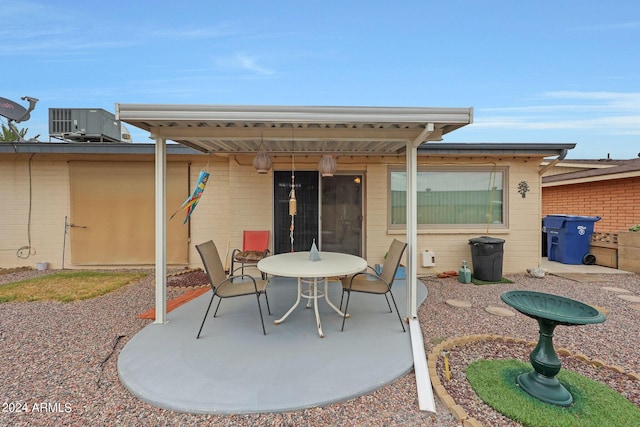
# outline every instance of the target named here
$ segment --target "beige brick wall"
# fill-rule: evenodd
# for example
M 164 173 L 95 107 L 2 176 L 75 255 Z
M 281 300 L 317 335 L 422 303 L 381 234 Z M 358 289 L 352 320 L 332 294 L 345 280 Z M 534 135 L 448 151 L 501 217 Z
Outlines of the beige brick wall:
M 272 171 L 266 174 L 258 174 L 252 166 L 241 166 L 232 160 L 229 166 L 230 174 L 230 189 L 229 196 L 231 209 L 230 216 L 230 224 L 231 248 L 242 248 L 242 234 L 244 230 L 271 230 L 273 221 L 273 178 Z
M 7 268 L 27 266 L 35 268 L 37 262 L 49 262 L 53 268 L 61 268 L 65 218 L 69 213 L 69 194 L 68 169 L 66 161 L 54 161 L 40 160 L 36 154 L 32 160 L 0 161 L 0 185 L 2 189 L 0 196 L 0 233 L 1 237 L 0 252 L 0 267 Z M 21 247 L 29 245 L 29 235 L 31 239 L 31 255 L 29 250 L 20 251 L 27 257 L 18 257 L 17 252 Z M 28 170 L 31 162 L 31 171 Z M 68 260 L 68 254 L 64 257 Z
M 365 238 L 366 248 L 365 255 L 370 266 L 372 266 L 377 263 L 383 263 L 385 255 L 393 238 L 398 238 L 399 240 L 406 241 L 405 235 L 396 236 L 392 235 L 387 232 L 387 213 L 388 187 L 387 166 L 383 164 L 371 164 L 366 166 L 365 185 L 365 199 L 364 204 L 365 216 Z
M 272 230 L 273 194 L 272 184 L 273 180 L 272 173 L 264 174 L 258 174 L 252 166 L 241 166 L 231 158 L 230 160 L 220 159 L 210 164 L 211 177 L 202 199 L 194 216 L 192 227 L 192 235 L 190 249 L 190 266 L 195 267 L 203 267 L 194 245 L 211 239 L 215 242 L 223 262 L 229 264 L 232 250 L 236 248 L 242 248 L 242 235 L 244 230 Z M 191 174 L 197 176 L 199 171 L 193 164 Z
M 540 218 L 541 206 L 541 184 L 538 172 L 539 168 L 537 162 L 527 161 L 517 161 L 513 160 L 510 167 L 509 186 L 509 208 L 510 214 L 509 232 L 503 236 L 498 236 L 505 239 L 505 249 L 504 266 L 506 272 L 524 273 L 527 268 L 538 266 L 541 258 L 541 222 Z M 530 190 L 524 199 L 518 192 L 518 184 L 522 181 L 526 181 Z
M 202 263 L 194 245 L 210 240 L 215 242 L 221 257 L 224 257 L 227 245 L 229 225 L 229 164 L 227 159 L 212 157 L 206 161 L 197 160 L 191 163 L 190 170 L 191 192 L 201 170 L 209 172 L 210 176 L 206 187 L 198 205 L 191 217 L 190 222 L 189 266 L 193 268 L 202 268 Z
M 531 161 L 508 159 L 496 162 L 498 166 L 509 166 L 508 190 L 509 196 L 509 229 L 494 229 L 483 227 L 472 231 L 451 229 L 442 231 L 420 230 L 418 237 L 418 273 L 424 274 L 458 269 L 462 260 L 467 260 L 471 266 L 471 256 L 468 239 L 486 234 L 505 239 L 503 271 L 507 273 L 520 273 L 540 263 L 540 188 L 537 162 Z M 212 233 L 223 258 L 228 238 L 230 241 L 230 249 L 241 247 L 243 229 L 271 229 L 273 206 L 272 174 L 260 175 L 250 166 L 241 166 L 231 160 L 228 166 L 228 191 L 222 176 L 216 179 L 216 172 L 212 169 L 215 185 L 215 199 L 212 188 L 208 187 L 192 226 L 192 241 L 209 240 L 203 233 Z M 386 164 L 370 162 L 348 165 L 351 171 L 364 170 L 365 199 L 364 203 L 365 231 L 365 256 L 370 265 L 383 262 L 385 253 L 394 237 L 406 241 L 405 231 L 388 231 L 387 226 L 388 168 Z M 430 250 L 436 253 L 436 267 L 421 268 L 421 251 Z M 527 181 L 530 190 L 523 199 L 517 191 L 519 181 Z M 200 266 L 196 251 L 191 251 L 192 266 Z M 450 164 L 450 160 L 430 161 L 435 164 Z M 223 175 L 223 165 L 218 165 L 218 174 Z M 194 166 L 191 173 L 197 176 L 197 170 Z M 228 193 L 228 205 L 223 197 Z M 228 220 L 228 232 L 223 225 Z M 206 219 L 205 224 L 198 223 Z M 468 160 L 474 164 L 478 161 Z M 217 221 L 209 221 L 215 217 Z
M 64 218 L 68 214 L 69 198 L 68 168 L 65 160 L 45 161 L 36 156 L 32 163 L 33 202 L 31 228 L 32 243 L 38 254 L 26 259 L 16 258 L 17 249 L 27 244 L 27 220 L 29 204 L 28 177 L 28 160 L 0 160 L 0 196 L 3 201 L 0 207 L 0 232 L 3 237 L 0 255 L 0 267 L 32 266 L 41 261 L 51 262 L 53 268 L 61 268 Z M 209 170 L 211 176 L 198 206 L 191 218 L 190 227 L 189 264 L 192 268 L 202 266 L 194 245 L 213 238 L 223 258 L 232 248 L 241 247 L 243 229 L 272 229 L 273 195 L 273 174 L 258 175 L 251 165 L 242 165 L 231 158 L 193 156 L 191 166 L 191 187 L 196 182 L 200 169 Z M 537 161 L 527 161 L 516 158 L 497 160 L 497 166 L 509 166 L 508 190 L 509 198 L 509 229 L 489 229 L 488 234 L 505 240 L 504 273 L 518 273 L 539 264 L 540 256 L 540 209 L 541 198 Z M 369 264 L 381 263 L 391 241 L 395 237 L 406 241 L 405 231 L 387 231 L 388 166 L 373 159 L 361 162 L 355 161 L 347 166 L 349 171 L 364 171 L 365 255 Z M 418 273 L 422 274 L 458 269 L 462 260 L 471 261 L 468 239 L 487 234 L 486 227 L 473 230 L 420 230 L 418 237 Z M 456 165 L 479 164 L 475 159 L 421 159 L 420 163 Z M 422 268 L 420 252 L 430 250 L 436 253 L 436 268 Z M 519 181 L 527 181 L 530 190 L 523 199 L 517 191 Z M 68 252 L 64 260 L 71 259 Z
M 470 238 L 486 235 L 505 239 L 503 273 L 522 273 L 528 268 L 538 266 L 540 261 L 541 230 L 540 219 L 540 184 L 537 162 L 526 159 L 511 159 L 497 160 L 496 166 L 509 166 L 507 185 L 509 200 L 509 228 L 503 229 L 482 227 L 472 231 L 455 229 L 441 230 L 426 230 L 422 229 L 418 231 L 418 274 L 426 274 L 459 269 L 462 260 L 467 260 L 471 266 L 471 254 L 468 242 Z M 366 203 L 367 239 L 367 258 L 370 264 L 382 262 L 382 257 L 393 237 L 406 241 L 405 231 L 387 231 L 387 165 L 369 165 L 367 169 L 367 199 Z M 421 255 L 426 249 L 436 253 L 436 267 L 421 267 Z M 452 165 L 452 159 L 420 159 L 420 164 Z M 531 188 L 524 199 L 517 191 L 518 183 L 525 180 Z M 459 159 L 453 164 L 462 166 L 466 164 L 475 165 L 483 164 L 476 159 Z M 483 163 L 488 166 L 493 163 Z

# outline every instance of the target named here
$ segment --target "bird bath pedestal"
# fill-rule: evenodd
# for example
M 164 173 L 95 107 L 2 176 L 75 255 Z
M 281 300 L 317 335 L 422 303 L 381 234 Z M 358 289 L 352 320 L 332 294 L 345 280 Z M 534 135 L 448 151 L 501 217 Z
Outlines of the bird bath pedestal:
M 596 309 L 578 301 L 555 295 L 536 292 L 515 290 L 501 295 L 502 301 L 526 316 L 536 319 L 539 325 L 539 341 L 530 355 L 530 362 L 535 370 L 518 376 L 517 381 L 520 387 L 534 397 L 545 402 L 566 407 L 572 404 L 573 398 L 567 389 L 555 378 L 562 367 L 553 346 L 553 331 L 557 325 L 564 325 L 569 326 L 602 323 L 606 317 Z

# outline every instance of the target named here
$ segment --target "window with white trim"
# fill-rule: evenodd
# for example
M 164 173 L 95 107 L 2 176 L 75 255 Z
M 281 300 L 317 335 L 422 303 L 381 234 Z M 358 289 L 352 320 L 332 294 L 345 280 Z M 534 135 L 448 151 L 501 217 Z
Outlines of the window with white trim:
M 506 214 L 507 198 L 507 167 L 419 167 L 416 187 L 417 193 L 417 218 L 419 228 L 479 228 L 488 226 L 506 228 L 507 224 Z M 397 168 L 389 168 L 388 229 L 404 229 L 406 225 L 406 195 L 407 179 L 405 170 Z

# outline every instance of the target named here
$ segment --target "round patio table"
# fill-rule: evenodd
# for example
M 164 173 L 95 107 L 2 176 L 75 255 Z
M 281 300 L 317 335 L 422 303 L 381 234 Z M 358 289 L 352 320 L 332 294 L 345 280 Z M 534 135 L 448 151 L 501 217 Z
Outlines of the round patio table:
M 296 303 L 279 319 L 273 322 L 277 325 L 283 322 L 299 304 L 302 298 L 308 299 L 310 304 L 313 299 L 316 320 L 319 336 L 324 338 L 318 307 L 318 297 L 325 299 L 328 305 L 342 317 L 347 316 L 328 297 L 328 278 L 335 276 L 345 276 L 363 271 L 368 267 L 365 259 L 354 255 L 332 252 L 319 252 L 320 260 L 314 261 L 310 260 L 310 251 L 279 254 L 267 257 L 259 261 L 257 266 L 260 271 L 271 275 L 297 278 L 298 289 Z M 318 279 L 324 278 L 324 290 L 318 293 Z M 302 281 L 310 284 L 310 289 L 306 292 L 302 290 Z

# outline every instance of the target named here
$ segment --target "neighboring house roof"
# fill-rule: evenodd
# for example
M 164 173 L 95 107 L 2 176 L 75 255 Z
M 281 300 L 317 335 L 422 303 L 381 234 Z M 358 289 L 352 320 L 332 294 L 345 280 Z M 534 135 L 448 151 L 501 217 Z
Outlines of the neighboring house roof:
M 87 142 L 73 142 L 75 143 L 64 142 L 0 142 L 0 154 L 12 153 L 16 154 L 21 153 L 71 154 L 144 154 L 155 155 L 155 143 L 109 143 Z M 185 155 L 202 154 L 202 153 L 191 148 L 178 144 L 167 144 L 167 154 L 181 154 Z
M 521 156 L 534 155 L 538 157 L 543 157 L 558 156 L 564 157 L 567 151 L 574 148 L 576 144 L 570 143 L 565 144 L 555 143 L 453 143 L 432 142 L 421 145 L 418 149 L 418 154 L 435 155 L 477 154 L 478 155 L 514 155 Z
M 601 160 L 603 161 L 571 160 L 567 162 L 570 163 L 580 164 L 582 168 L 589 168 L 583 170 L 546 176 L 542 177 L 543 186 L 554 186 L 607 180 L 620 179 L 632 177 L 640 177 L 640 158 L 627 160 Z

